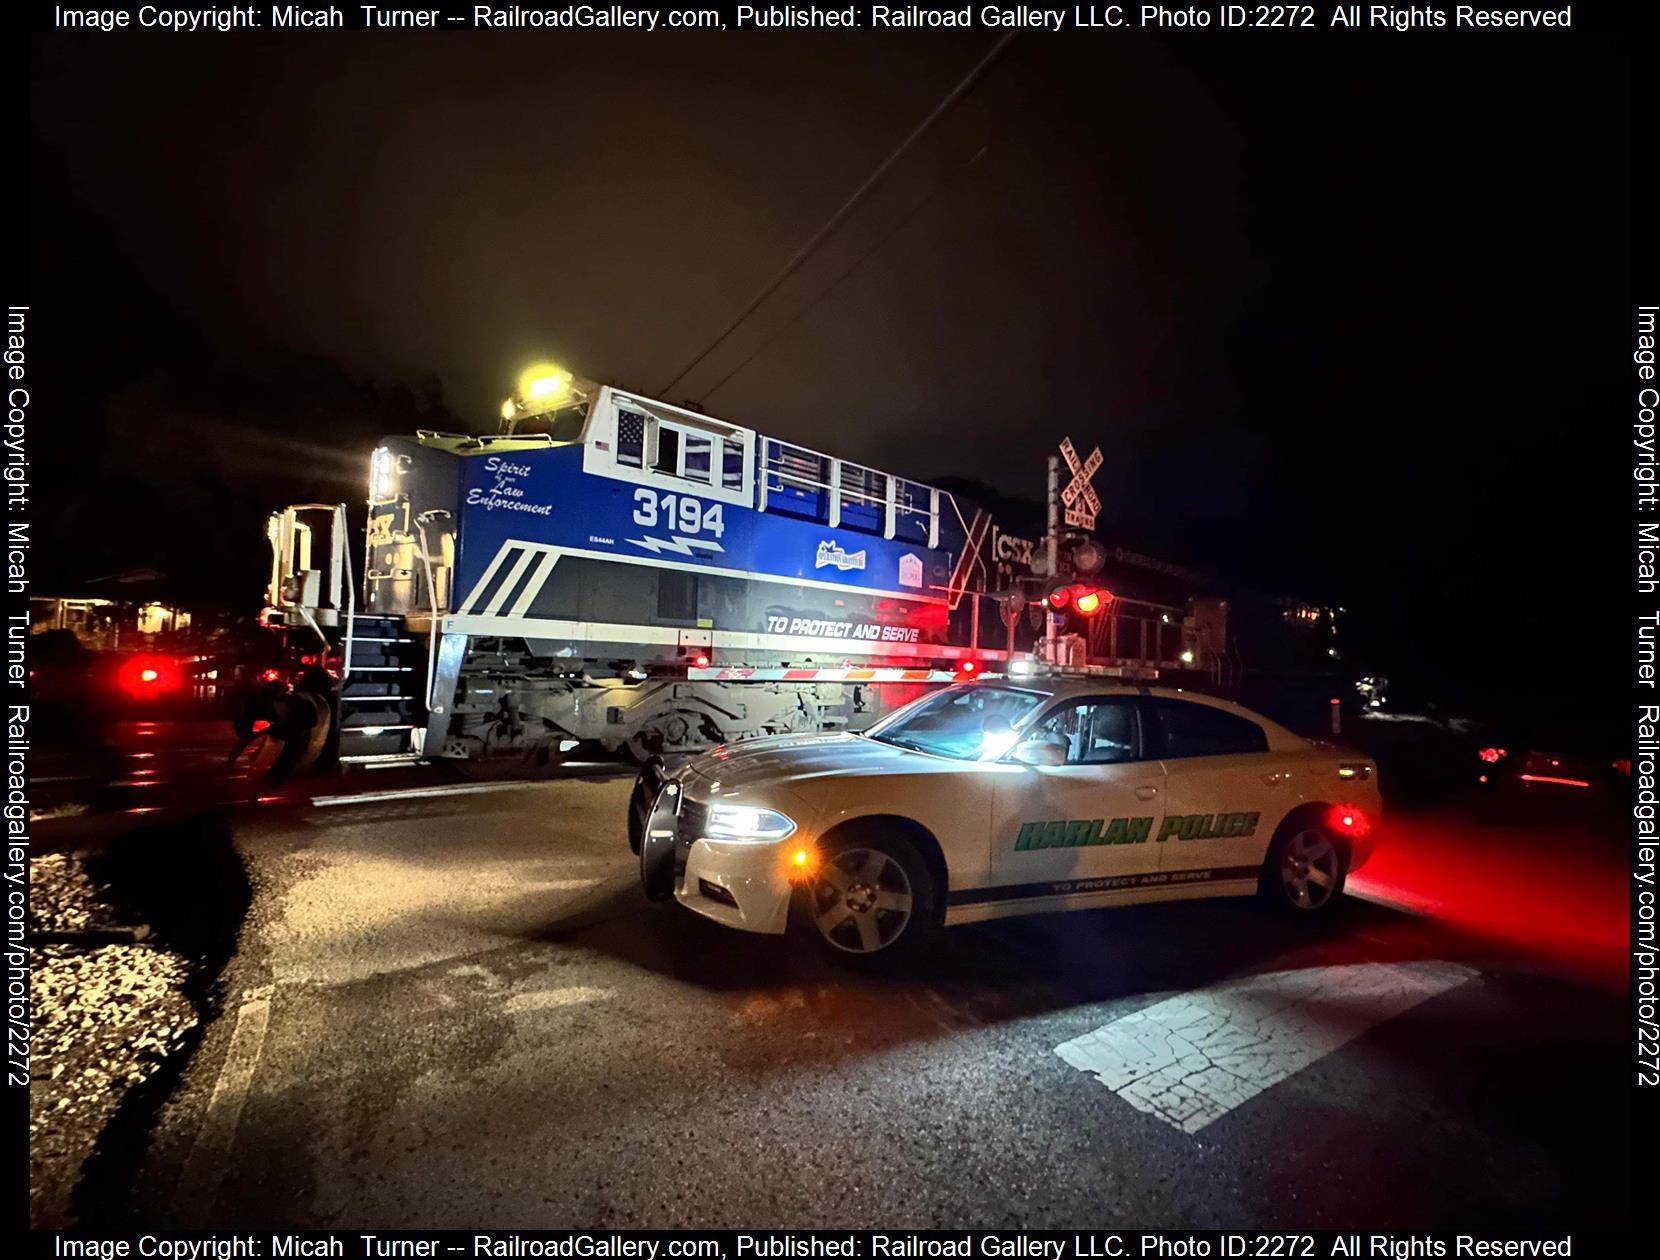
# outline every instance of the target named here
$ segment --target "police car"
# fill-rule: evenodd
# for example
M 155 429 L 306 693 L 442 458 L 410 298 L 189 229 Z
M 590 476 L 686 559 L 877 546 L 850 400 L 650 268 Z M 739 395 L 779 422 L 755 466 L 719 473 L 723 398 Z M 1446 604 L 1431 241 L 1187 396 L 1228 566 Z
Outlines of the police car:
M 1364 757 L 1309 741 L 1236 704 L 1179 690 L 1084 677 L 989 680 L 947 687 L 896 711 L 864 732 L 770 737 L 721 746 L 670 772 L 655 758 L 643 768 L 631 799 L 630 836 L 648 897 L 670 899 L 731 928 L 781 934 L 793 921 L 835 953 L 866 956 L 897 950 L 935 927 L 1016 915 L 1192 898 L 1256 894 L 1295 916 L 1317 916 L 1341 894 L 1347 873 L 1366 859 L 1379 806 L 1377 767 Z

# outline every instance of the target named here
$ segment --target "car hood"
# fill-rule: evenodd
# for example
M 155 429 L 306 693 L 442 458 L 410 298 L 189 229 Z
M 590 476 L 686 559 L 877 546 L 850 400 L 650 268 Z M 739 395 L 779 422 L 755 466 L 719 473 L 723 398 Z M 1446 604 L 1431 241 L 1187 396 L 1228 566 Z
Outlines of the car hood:
M 798 790 L 815 780 L 904 773 L 957 772 L 976 765 L 918 753 L 845 732 L 834 732 L 757 738 L 718 748 L 688 763 L 687 772 L 695 778 L 718 784 L 721 793 L 765 786 Z

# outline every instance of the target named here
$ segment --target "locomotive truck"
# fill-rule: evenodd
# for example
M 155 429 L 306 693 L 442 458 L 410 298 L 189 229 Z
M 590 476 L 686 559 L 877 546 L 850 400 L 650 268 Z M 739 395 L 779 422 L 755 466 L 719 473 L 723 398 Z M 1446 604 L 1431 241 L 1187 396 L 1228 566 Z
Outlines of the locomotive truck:
M 767 734 L 861 728 L 926 687 L 1003 669 L 1033 645 L 1032 571 L 993 553 L 990 519 L 938 489 L 696 412 L 547 367 L 524 376 L 493 435 L 425 431 L 384 438 L 372 453 L 360 582 L 345 504 L 294 504 L 268 518 L 271 566 L 262 623 L 284 636 L 284 666 L 266 670 L 260 698 L 243 709 L 242 733 L 281 774 L 315 761 L 379 765 L 430 758 L 553 760 L 586 742 L 646 759 Z M 1099 663 L 1103 673 L 1152 672 L 1157 659 Z M 1180 640 L 1155 650 L 1176 661 Z

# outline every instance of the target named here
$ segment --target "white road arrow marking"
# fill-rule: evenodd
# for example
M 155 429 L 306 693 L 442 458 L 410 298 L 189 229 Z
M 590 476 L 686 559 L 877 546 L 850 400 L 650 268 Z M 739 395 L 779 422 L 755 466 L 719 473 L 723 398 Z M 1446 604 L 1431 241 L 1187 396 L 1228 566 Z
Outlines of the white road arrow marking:
M 1073 1067 L 1092 1074 L 1127 1103 L 1191 1135 L 1372 1028 L 1472 978 L 1477 973 L 1459 964 L 1433 960 L 1398 964 L 1373 963 L 1271 973 L 1232 980 L 1165 1000 L 1056 1047 L 1054 1053 Z

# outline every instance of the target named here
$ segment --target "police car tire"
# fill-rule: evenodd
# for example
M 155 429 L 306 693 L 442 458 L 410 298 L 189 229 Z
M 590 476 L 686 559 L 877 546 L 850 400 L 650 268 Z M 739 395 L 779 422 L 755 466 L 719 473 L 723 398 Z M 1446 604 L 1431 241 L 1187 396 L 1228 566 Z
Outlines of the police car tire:
M 1340 900 L 1345 886 L 1348 863 L 1347 847 L 1327 828 L 1311 820 L 1294 818 L 1282 824 L 1268 850 L 1259 878 L 1258 895 L 1271 908 L 1287 916 L 1303 919 L 1321 916 Z M 1303 870 L 1322 872 L 1331 883 L 1322 885 L 1317 879 L 1297 880 L 1288 868 L 1299 862 Z M 1313 892 L 1308 902 L 1300 902 L 1295 890 L 1299 883 Z
M 872 828 L 857 828 L 842 833 L 823 849 L 817 877 L 801 887 L 796 904 L 796 924 L 812 937 L 818 948 L 838 961 L 858 965 L 875 965 L 910 956 L 940 922 L 937 889 L 927 864 L 915 847 L 903 837 Z M 875 950 L 861 950 L 850 947 L 860 932 L 856 925 L 834 924 L 828 933 L 818 928 L 816 906 L 825 867 L 858 852 L 880 854 L 898 867 L 910 889 L 910 913 L 896 932 Z
M 655 837 L 648 834 L 642 837 L 639 849 L 640 880 L 642 891 L 649 901 L 667 901 L 673 897 L 675 881 L 674 860 L 674 841 L 672 836 Z

